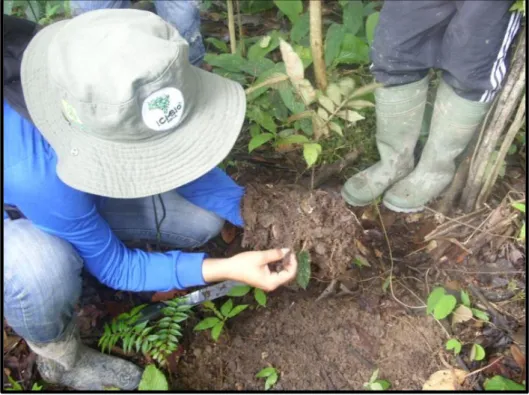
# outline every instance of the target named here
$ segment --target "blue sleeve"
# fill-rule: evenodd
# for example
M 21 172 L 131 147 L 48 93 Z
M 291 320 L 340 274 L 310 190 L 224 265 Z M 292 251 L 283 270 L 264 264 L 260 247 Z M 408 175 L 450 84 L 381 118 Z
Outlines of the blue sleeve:
M 178 251 L 172 251 L 164 253 L 146 252 L 139 249 L 129 249 L 119 240 L 97 209 L 98 198 L 72 188 L 63 183 L 56 174 L 56 157 L 54 152 L 35 127 L 20 116 L 4 103 L 4 201 L 17 206 L 21 212 L 39 228 L 71 243 L 81 256 L 88 271 L 104 284 L 115 289 L 131 291 L 165 291 L 203 285 L 202 266 L 205 255 L 201 253 L 186 253 Z
M 177 189 L 179 194 L 194 204 L 200 207 L 213 212 L 228 221 L 237 226 L 243 226 L 243 220 L 241 214 L 241 200 L 244 194 L 244 188 L 239 186 L 223 171 L 219 168 L 215 168 L 200 178 Z

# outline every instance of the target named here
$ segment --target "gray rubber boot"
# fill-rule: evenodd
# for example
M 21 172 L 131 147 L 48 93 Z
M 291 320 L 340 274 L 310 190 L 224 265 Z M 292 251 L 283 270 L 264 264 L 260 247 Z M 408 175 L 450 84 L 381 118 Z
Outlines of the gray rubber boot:
M 394 183 L 407 175 L 414 169 L 414 149 L 420 133 L 426 103 L 428 88 L 428 76 L 421 80 L 410 84 L 386 88 L 380 88 L 375 91 L 377 129 L 376 138 L 377 146 L 381 160 L 374 165 L 350 178 L 342 189 L 342 196 L 351 206 L 364 206 L 369 204 L 378 197 L 389 187 Z
M 440 195 L 450 184 L 455 174 L 456 168 L 455 160 L 464 150 L 488 111 L 490 104 L 471 101 L 458 96 L 450 86 L 443 81 L 441 81 L 435 102 L 429 136 L 418 164 L 414 171 L 387 191 L 383 200 L 384 205 L 390 209 L 399 212 L 414 212 L 422 210 L 426 204 Z
M 62 385 L 79 391 L 102 390 L 109 387 L 116 387 L 120 389 L 130 391 L 136 389 L 141 379 L 142 369 L 131 363 L 121 359 L 107 355 L 87 347 L 81 343 L 75 325 L 71 323 L 60 340 L 49 343 L 36 343 L 28 342 L 29 347 L 37 354 L 37 366 L 42 379 L 48 383 Z

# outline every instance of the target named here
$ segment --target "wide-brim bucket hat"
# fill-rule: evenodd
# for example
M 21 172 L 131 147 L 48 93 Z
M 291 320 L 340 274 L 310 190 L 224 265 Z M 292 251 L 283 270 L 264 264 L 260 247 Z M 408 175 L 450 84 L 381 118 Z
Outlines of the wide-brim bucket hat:
M 23 57 L 21 75 L 24 95 L 31 118 L 57 155 L 57 174 L 62 181 L 73 188 L 96 195 L 117 198 L 137 198 L 163 193 L 195 180 L 215 167 L 229 154 L 242 128 L 246 107 L 245 92 L 238 83 L 192 66 L 188 59 L 188 45 L 175 28 L 153 13 L 136 10 L 97 10 L 45 27 L 30 42 Z

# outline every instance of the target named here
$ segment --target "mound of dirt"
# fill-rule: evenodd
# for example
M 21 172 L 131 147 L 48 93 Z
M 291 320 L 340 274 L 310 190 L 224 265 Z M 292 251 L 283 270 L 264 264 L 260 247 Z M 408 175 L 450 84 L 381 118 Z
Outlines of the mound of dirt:
M 247 186 L 242 211 L 245 222 L 244 234 L 242 242 L 243 246 L 258 250 L 273 248 L 289 247 L 294 251 L 306 250 L 310 253 L 313 266 L 313 276 L 324 281 L 336 279 L 350 267 L 357 255 L 357 250 L 354 241 L 361 233 L 361 227 L 355 215 L 348 207 L 341 197 L 324 190 L 314 190 L 310 191 L 302 186 L 294 185 L 251 184 Z

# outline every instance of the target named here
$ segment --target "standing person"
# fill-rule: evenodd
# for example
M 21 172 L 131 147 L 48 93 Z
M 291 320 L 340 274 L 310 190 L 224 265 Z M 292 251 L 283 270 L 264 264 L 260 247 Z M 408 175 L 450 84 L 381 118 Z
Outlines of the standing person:
M 32 38 L 25 50 L 20 67 L 23 99 L 13 100 L 16 89 L 9 90 L 10 100 L 4 102 L 4 204 L 16 208 L 17 216 L 8 217 L 4 210 L 4 314 L 9 324 L 38 356 L 38 368 L 43 380 L 81 390 L 101 390 L 108 386 L 131 390 L 139 384 L 141 369 L 131 363 L 90 349 L 80 342 L 73 310 L 82 289 L 81 275 L 83 266 L 102 283 L 115 289 L 133 291 L 163 291 L 192 287 L 225 280 L 235 280 L 269 291 L 293 280 L 298 266 L 294 256 L 280 273 L 271 272 L 267 264 L 283 259 L 288 250 L 249 251 L 224 259 L 211 259 L 205 253 L 173 250 L 163 253 L 129 249 L 122 242 L 137 239 L 156 240 L 176 248 L 196 248 L 219 233 L 225 220 L 241 227 L 240 204 L 244 190 L 217 167 L 233 147 L 242 127 L 246 106 L 244 90 L 239 84 L 190 65 L 188 58 L 188 44 L 173 27 L 153 13 L 135 10 L 99 10 L 45 27 Z M 15 111 L 10 103 L 27 106 L 27 115 Z M 16 72 L 11 69 L 12 84 L 18 82 Z M 19 51 L 11 45 L 15 60 Z
M 410 1 L 391 0 L 384 2 L 371 51 L 372 71 L 377 81 L 384 85 L 375 91 L 377 127 L 376 138 L 380 158 L 379 162 L 349 179 L 342 189 L 343 198 L 352 206 L 365 206 L 384 193 L 383 204 L 394 211 L 411 212 L 422 210 L 427 203 L 439 196 L 452 180 L 456 169 L 455 160 L 465 149 L 487 112 L 495 95 L 500 89 L 508 68 L 508 51 L 520 24 L 521 14 L 508 11 L 513 1 L 460 1 L 444 0 Z M 428 138 L 417 166 L 414 165 L 414 149 L 419 136 L 427 97 L 429 68 L 442 69 L 442 77 L 438 89 Z
M 199 6 L 199 0 L 154 0 L 155 11 L 158 15 L 177 29 L 190 45 L 189 55 L 189 59 L 192 64 L 199 67 L 202 63 L 205 55 L 205 50 L 202 37 L 200 30 L 201 24 Z M 76 16 L 89 11 L 104 9 L 126 9 L 131 7 L 131 0 L 75 0 L 71 2 L 72 14 Z

